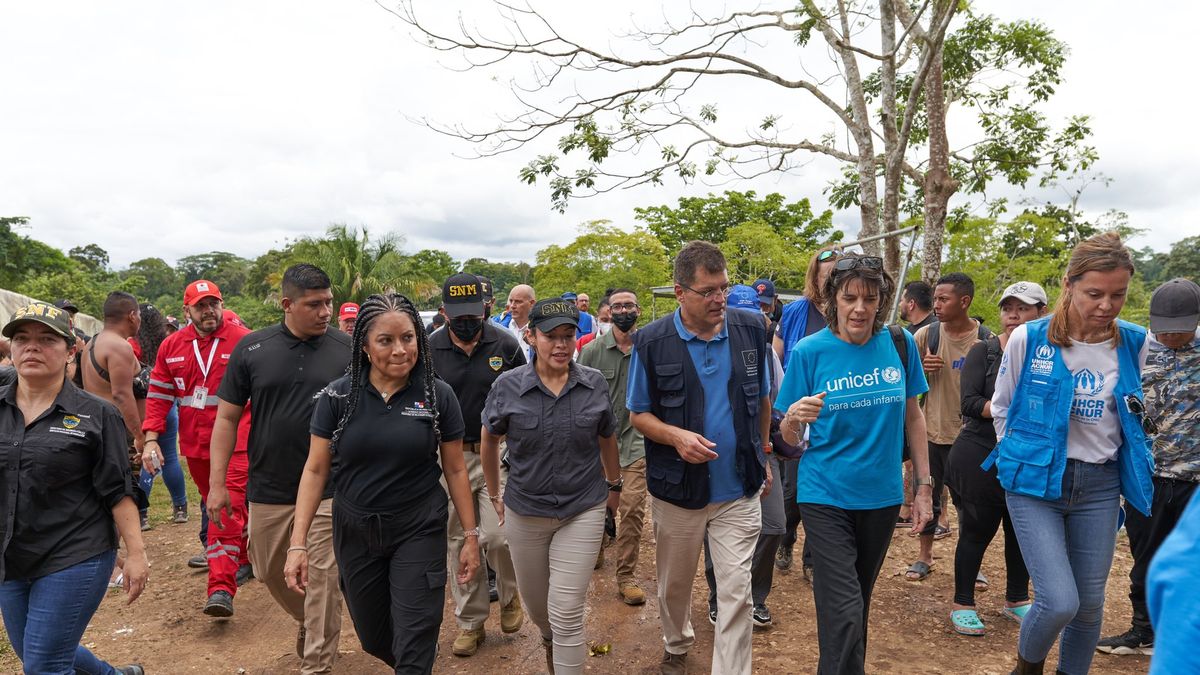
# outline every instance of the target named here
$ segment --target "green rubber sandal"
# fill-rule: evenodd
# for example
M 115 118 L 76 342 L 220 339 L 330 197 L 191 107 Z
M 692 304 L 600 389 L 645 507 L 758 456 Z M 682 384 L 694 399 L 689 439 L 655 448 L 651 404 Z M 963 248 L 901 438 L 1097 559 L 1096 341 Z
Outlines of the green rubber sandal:
M 950 615 L 952 626 L 956 633 L 969 636 L 983 636 L 986 631 L 985 626 L 978 616 L 976 611 L 972 609 L 953 610 Z
M 1027 602 L 1027 603 L 1013 607 L 1003 607 L 1003 615 L 1019 624 L 1022 623 L 1025 616 L 1031 608 L 1032 602 Z

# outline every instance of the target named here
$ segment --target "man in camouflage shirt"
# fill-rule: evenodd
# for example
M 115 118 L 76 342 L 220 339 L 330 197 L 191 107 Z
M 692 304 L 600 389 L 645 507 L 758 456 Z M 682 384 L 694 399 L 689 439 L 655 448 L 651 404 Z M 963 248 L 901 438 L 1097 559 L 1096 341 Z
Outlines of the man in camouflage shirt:
M 1153 654 L 1154 637 L 1146 602 L 1146 574 L 1155 553 L 1174 528 L 1200 481 L 1200 330 L 1200 286 L 1186 279 L 1172 279 L 1153 292 L 1150 310 L 1150 329 L 1154 336 L 1143 372 L 1146 429 L 1154 434 L 1153 448 L 1155 460 L 1154 492 L 1150 518 L 1127 508 L 1126 528 L 1134 561 L 1130 574 L 1130 599 L 1133 607 L 1132 628 L 1124 634 L 1102 639 L 1097 646 L 1098 651 L 1118 655 Z

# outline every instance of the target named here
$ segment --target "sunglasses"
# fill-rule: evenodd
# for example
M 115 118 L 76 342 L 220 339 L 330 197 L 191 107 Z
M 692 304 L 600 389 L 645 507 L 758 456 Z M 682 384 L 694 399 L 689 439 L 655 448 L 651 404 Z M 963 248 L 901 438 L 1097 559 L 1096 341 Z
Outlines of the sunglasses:
M 1145 416 L 1145 409 L 1142 401 L 1136 396 L 1131 394 L 1125 396 L 1124 400 L 1130 412 L 1138 418 L 1144 432 L 1149 435 L 1158 435 L 1159 429 L 1155 421 Z
M 694 289 L 685 284 L 678 284 L 684 289 L 700 296 L 705 300 L 710 300 L 718 298 L 716 297 L 728 298 L 732 291 L 732 287 L 728 285 L 719 288 L 702 291 Z
M 881 257 L 867 256 L 859 256 L 841 258 L 835 263 L 834 272 L 841 272 L 853 270 L 861 267 L 876 270 L 882 269 L 883 265 L 883 261 Z
M 828 250 L 820 252 L 817 257 L 817 262 L 826 262 L 832 259 L 837 256 L 841 255 L 841 251 L 834 249 L 836 250 Z

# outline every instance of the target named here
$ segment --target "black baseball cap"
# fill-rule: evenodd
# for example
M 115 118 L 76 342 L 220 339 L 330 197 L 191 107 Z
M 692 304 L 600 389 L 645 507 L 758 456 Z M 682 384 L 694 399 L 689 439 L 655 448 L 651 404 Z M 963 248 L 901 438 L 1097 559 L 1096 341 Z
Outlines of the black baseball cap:
M 73 313 L 78 313 L 79 309 L 73 302 L 67 299 L 59 299 L 54 304 L 55 308 L 66 310 Z
M 1193 333 L 1200 324 L 1200 286 L 1186 278 L 1175 278 L 1159 286 L 1152 294 L 1150 304 L 1150 330 L 1155 333 Z
M 570 325 L 578 329 L 579 310 L 572 301 L 561 298 L 554 298 L 537 301 L 530 312 L 530 324 L 540 332 L 547 332 L 563 325 Z
M 480 275 L 475 275 L 479 282 L 484 303 L 494 301 L 494 287 L 492 281 L 487 277 Z
M 442 294 L 443 307 L 447 315 L 452 318 L 470 315 L 482 316 L 485 312 L 482 289 L 482 285 L 476 275 L 465 273 L 458 273 L 448 278 L 443 285 Z
M 19 325 L 30 322 L 36 322 L 44 324 L 66 340 L 69 345 L 74 344 L 76 340 L 71 321 L 66 309 L 53 306 L 40 302 L 33 302 L 25 306 L 18 308 L 0 332 L 5 338 L 12 338 Z

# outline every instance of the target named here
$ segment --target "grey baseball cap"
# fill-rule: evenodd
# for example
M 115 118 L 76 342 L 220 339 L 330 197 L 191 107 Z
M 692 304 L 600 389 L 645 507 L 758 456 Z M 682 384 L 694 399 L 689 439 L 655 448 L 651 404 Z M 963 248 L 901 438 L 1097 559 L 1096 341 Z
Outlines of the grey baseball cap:
M 1152 294 L 1150 304 L 1150 330 L 1155 333 L 1193 333 L 1200 322 L 1200 286 L 1186 278 L 1175 278 L 1159 286 Z
M 1033 282 L 1023 281 L 1019 281 L 1008 286 L 1003 292 L 998 304 L 1003 304 L 1004 300 L 1010 297 L 1013 297 L 1028 305 L 1048 304 L 1048 297 L 1042 286 Z

